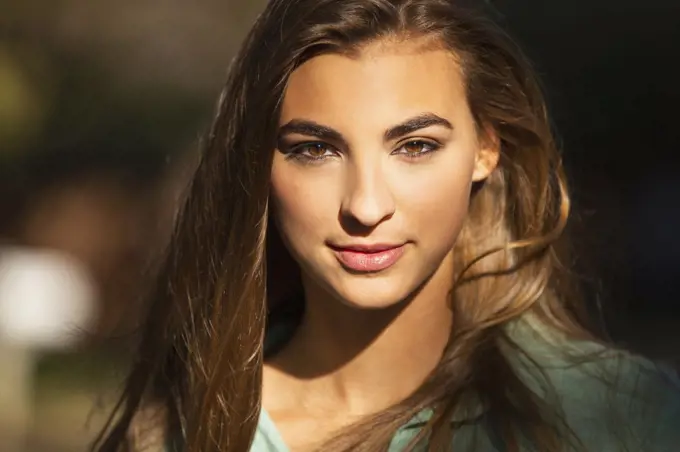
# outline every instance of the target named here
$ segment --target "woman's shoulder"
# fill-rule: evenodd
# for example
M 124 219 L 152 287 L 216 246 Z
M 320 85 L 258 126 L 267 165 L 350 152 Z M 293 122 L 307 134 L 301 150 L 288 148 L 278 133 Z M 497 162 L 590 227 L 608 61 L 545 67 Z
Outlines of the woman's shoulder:
M 588 450 L 625 450 L 666 451 L 677 450 L 680 442 L 680 380 L 676 372 L 663 365 L 626 351 L 590 341 L 532 341 L 528 351 L 530 359 L 523 363 L 522 370 L 552 405 L 558 406 L 568 426 L 586 446 Z
M 548 363 L 544 368 L 547 374 L 563 398 L 595 402 L 600 401 L 607 402 L 604 406 L 610 405 L 616 408 L 630 407 L 641 413 L 643 409 L 652 409 L 659 412 L 668 411 L 680 411 L 680 381 L 676 372 L 662 364 L 623 350 L 591 344 L 582 355 L 572 354 L 571 362 L 564 358 L 555 359 L 552 364 Z
M 629 450 L 666 451 L 676 450 L 680 444 L 680 383 L 675 373 L 661 365 L 623 351 L 603 349 L 600 356 L 591 361 L 578 364 L 569 370 L 552 372 L 552 378 L 557 384 L 566 416 L 574 427 L 581 432 L 583 437 L 602 441 L 623 440 Z

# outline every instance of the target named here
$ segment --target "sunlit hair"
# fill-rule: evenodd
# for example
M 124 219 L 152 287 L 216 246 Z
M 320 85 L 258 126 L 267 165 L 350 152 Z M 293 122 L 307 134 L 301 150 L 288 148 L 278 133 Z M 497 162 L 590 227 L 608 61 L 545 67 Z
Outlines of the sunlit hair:
M 462 72 L 470 108 L 477 125 L 480 140 L 493 140 L 501 147 L 500 165 L 487 180 L 474 187 L 468 217 L 456 244 L 456 286 L 451 295 L 453 330 L 442 360 L 423 385 L 405 401 L 343 431 L 321 449 L 325 451 L 383 451 L 397 430 L 425 408 L 434 412 L 416 440 L 427 440 L 431 451 L 449 444 L 457 426 L 450 421 L 474 412 L 473 406 L 483 406 L 489 423 L 497 429 L 508 451 L 519 450 L 520 441 L 530 440 L 538 450 L 561 450 L 569 435 L 557 411 L 536 396 L 519 376 L 509 355 L 520 349 L 507 330 L 521 320 L 556 338 L 589 338 L 573 310 L 577 299 L 567 289 L 568 276 L 559 263 L 556 243 L 565 228 L 569 211 L 569 199 L 559 154 L 556 148 L 539 84 L 517 46 L 473 7 L 457 0 L 272 0 L 257 21 L 232 65 L 210 134 L 177 223 L 144 330 L 138 356 L 114 418 L 94 448 L 107 451 L 124 450 L 131 422 L 146 407 L 160 407 L 165 431 L 177 436 L 184 451 L 248 451 L 260 413 L 264 336 L 269 303 L 276 294 L 293 293 L 298 280 L 282 285 L 279 251 L 269 247 L 278 233 L 268 220 L 270 172 L 283 93 L 291 73 L 304 62 L 323 53 L 359 54 L 364 45 L 380 40 L 416 40 L 450 50 Z

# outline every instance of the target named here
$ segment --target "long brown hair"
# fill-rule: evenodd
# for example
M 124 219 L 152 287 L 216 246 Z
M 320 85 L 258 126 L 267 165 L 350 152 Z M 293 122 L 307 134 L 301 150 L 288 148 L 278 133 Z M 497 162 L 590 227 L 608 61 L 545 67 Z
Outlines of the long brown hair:
M 272 282 L 282 270 L 267 245 L 276 232 L 268 219 L 269 180 L 280 105 L 288 77 L 302 62 L 325 52 L 355 52 L 361 45 L 383 38 L 427 38 L 449 50 L 458 58 L 466 85 L 469 104 L 482 136 L 498 140 L 501 150 L 500 165 L 487 181 L 474 189 L 468 218 L 455 247 L 458 273 L 451 301 L 454 328 L 442 360 L 421 388 L 398 405 L 340 433 L 323 450 L 366 451 L 384 450 L 397 429 L 426 408 L 434 412 L 416 440 L 427 440 L 431 451 L 449 444 L 455 429 L 449 420 L 473 399 L 484 407 L 489 420 L 510 452 L 528 439 L 540 450 L 560 450 L 567 434 L 559 420 L 514 371 L 507 349 L 518 347 L 507 333 L 507 325 L 519 319 L 530 318 L 551 330 L 572 337 L 588 337 L 566 297 L 566 273 L 559 263 L 557 244 L 567 222 L 569 203 L 565 180 L 539 85 L 518 47 L 474 7 L 457 0 L 272 0 L 257 20 L 232 66 L 198 167 L 179 216 L 146 323 L 137 358 L 112 421 L 93 448 L 101 451 L 123 450 L 132 419 L 146 406 L 160 406 L 168 433 L 177 436 L 183 450 L 197 452 L 249 450 L 260 412 L 264 333 Z

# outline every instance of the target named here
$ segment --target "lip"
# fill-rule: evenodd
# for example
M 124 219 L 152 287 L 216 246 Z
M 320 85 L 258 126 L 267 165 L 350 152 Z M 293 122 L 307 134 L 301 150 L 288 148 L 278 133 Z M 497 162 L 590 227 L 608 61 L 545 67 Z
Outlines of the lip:
M 340 263 L 346 268 L 355 272 L 363 273 L 378 272 L 386 269 L 394 265 L 401 257 L 404 251 L 404 244 L 374 244 L 370 245 L 364 245 L 330 246 Z

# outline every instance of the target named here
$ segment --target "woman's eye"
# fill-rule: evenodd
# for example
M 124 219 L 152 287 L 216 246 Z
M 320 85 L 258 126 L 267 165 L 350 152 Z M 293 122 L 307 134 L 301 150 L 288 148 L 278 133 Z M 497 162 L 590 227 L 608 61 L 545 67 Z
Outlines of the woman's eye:
M 334 150 L 327 144 L 318 142 L 311 142 L 309 143 L 303 143 L 293 146 L 289 155 L 292 157 L 305 160 L 322 160 L 328 157 L 334 156 L 335 154 Z
M 427 141 L 419 140 L 414 140 L 403 143 L 401 147 L 397 149 L 394 153 L 403 155 L 409 158 L 416 158 L 437 150 L 440 146 L 439 144 Z

